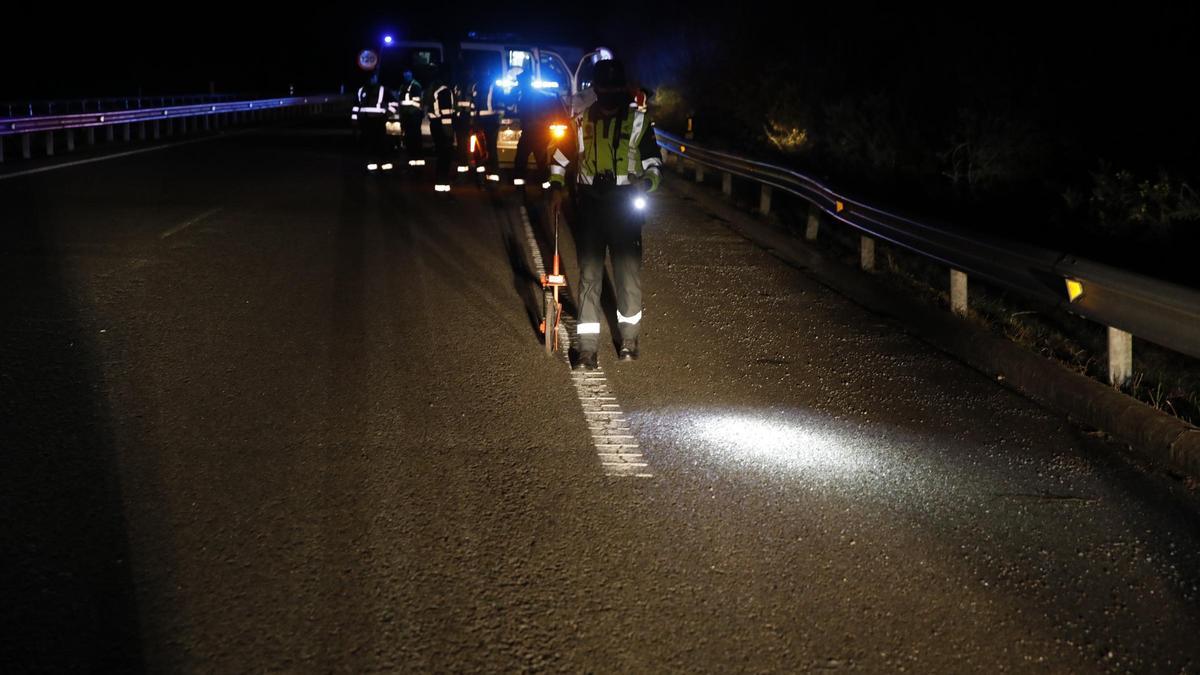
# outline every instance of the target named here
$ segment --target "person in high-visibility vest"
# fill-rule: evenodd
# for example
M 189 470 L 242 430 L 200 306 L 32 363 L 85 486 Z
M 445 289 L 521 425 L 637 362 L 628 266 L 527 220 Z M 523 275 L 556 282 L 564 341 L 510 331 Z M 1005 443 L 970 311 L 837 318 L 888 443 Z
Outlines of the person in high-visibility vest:
M 502 107 L 498 98 L 494 79 L 489 73 L 485 73 L 483 79 L 475 83 L 472 88 L 477 127 L 482 131 L 485 138 L 487 152 L 486 169 L 486 179 L 491 182 L 498 182 L 500 178 L 498 139 L 501 123 Z
M 451 192 L 450 179 L 453 148 L 452 125 L 455 114 L 455 102 L 452 88 L 445 84 L 435 85 L 429 95 L 427 107 L 431 135 L 434 142 L 436 158 L 435 181 L 435 192 Z
M 550 207 L 554 213 L 564 204 L 567 169 L 575 167 L 575 212 L 578 218 L 577 245 L 580 266 L 578 335 L 579 352 L 575 367 L 597 368 L 601 312 L 600 301 L 606 251 L 611 254 L 616 294 L 620 360 L 634 360 L 640 355 L 638 341 L 643 313 L 641 279 L 642 228 L 645 220 L 646 194 L 657 191 L 662 178 L 661 155 L 648 114 L 632 104 L 633 96 L 627 88 L 623 64 L 618 60 L 606 60 L 596 63 L 593 87 L 598 99 L 583 112 L 574 140 L 567 137 L 550 145 Z
M 405 84 L 401 91 L 400 100 L 400 109 L 401 125 L 409 167 L 424 166 L 423 146 L 421 132 L 422 120 L 422 100 L 423 90 L 421 84 L 415 79 L 411 70 L 405 70 L 403 74 Z
M 468 68 L 461 79 L 454 85 L 453 92 L 456 112 L 452 125 L 455 141 L 455 154 L 456 170 L 460 175 L 467 174 L 470 170 L 470 142 L 471 130 L 475 109 L 475 102 L 473 94 L 474 82 L 474 72 Z
M 357 93 L 357 105 L 355 111 L 360 131 L 362 147 L 367 169 L 372 172 L 392 170 L 393 166 L 387 156 L 387 143 L 386 126 L 390 103 L 394 102 L 389 91 L 378 80 L 376 75 L 370 82 L 359 89 Z
M 527 68 L 517 76 L 516 105 L 516 115 L 520 123 L 521 132 L 514 155 L 513 176 L 513 185 L 524 187 L 529 180 L 539 183 L 543 181 L 547 165 L 545 149 L 549 140 L 547 126 L 553 102 L 552 97 L 538 90 L 534 85 L 533 76 Z M 526 170 L 531 154 L 537 167 L 537 174 L 531 177 Z

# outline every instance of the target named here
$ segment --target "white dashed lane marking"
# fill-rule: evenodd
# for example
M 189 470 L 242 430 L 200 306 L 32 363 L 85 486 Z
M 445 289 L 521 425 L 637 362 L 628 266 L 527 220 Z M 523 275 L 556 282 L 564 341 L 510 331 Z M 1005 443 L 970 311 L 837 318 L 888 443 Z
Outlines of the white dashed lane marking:
M 602 468 L 606 476 L 648 478 L 653 476 L 619 404 L 608 384 L 602 367 L 595 370 L 572 370 L 572 380 Z M 558 330 L 561 359 L 568 363 L 568 345 L 577 345 L 576 320 L 565 313 Z M 545 274 L 545 266 L 526 210 L 522 205 L 521 214 L 527 240 L 538 275 Z

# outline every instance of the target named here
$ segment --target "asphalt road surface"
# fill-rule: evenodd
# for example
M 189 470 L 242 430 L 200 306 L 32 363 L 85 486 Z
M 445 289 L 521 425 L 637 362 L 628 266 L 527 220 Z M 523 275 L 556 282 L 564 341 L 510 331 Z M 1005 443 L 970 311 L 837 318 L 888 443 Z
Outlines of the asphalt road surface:
M 6 672 L 102 670 L 172 672 L 560 671 L 1193 672 L 1200 669 L 1200 507 L 1190 485 L 1134 463 L 1120 449 L 927 346 L 731 233 L 697 204 L 666 191 L 654 201 L 646 235 L 643 359 L 618 365 L 610 348 L 600 354 L 608 389 L 644 459 L 646 477 L 607 474 L 568 367 L 543 353 L 536 330 L 538 297 L 519 196 L 464 185 L 447 198 L 404 174 L 365 175 L 342 133 L 315 127 L 275 129 L 0 181 L 0 417 L 5 421 L 0 467 L 0 668 Z M 545 237 L 543 212 L 531 203 L 532 230 Z

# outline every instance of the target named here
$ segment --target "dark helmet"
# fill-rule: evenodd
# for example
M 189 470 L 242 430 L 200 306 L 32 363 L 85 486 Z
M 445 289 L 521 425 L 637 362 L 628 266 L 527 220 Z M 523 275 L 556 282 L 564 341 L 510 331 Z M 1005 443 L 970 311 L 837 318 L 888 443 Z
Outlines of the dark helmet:
M 621 61 L 614 59 L 609 59 L 596 62 L 592 78 L 594 87 L 624 87 L 626 84 L 626 79 L 624 66 Z

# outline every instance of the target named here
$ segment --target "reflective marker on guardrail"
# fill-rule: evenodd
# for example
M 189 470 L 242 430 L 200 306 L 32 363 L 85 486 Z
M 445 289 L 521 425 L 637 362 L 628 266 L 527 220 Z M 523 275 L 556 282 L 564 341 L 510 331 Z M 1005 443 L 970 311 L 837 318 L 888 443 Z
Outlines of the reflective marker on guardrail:
M 1069 302 L 1074 303 L 1082 296 L 1084 291 L 1082 283 L 1074 279 L 1066 278 L 1065 281 Z

